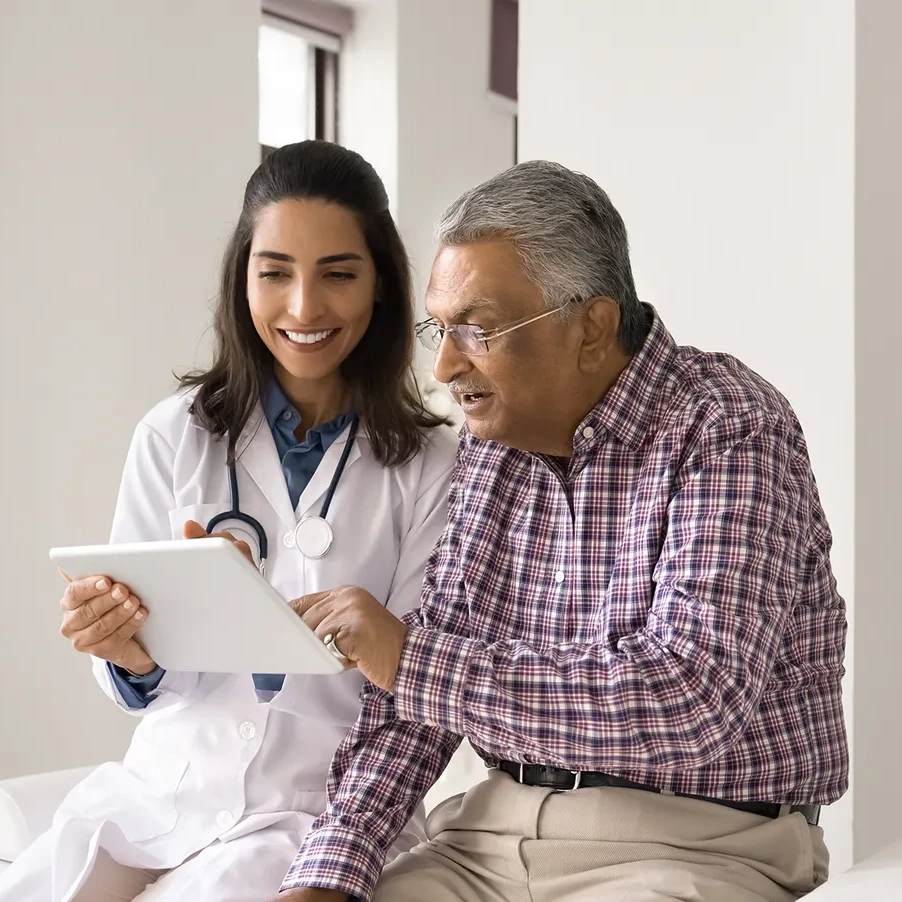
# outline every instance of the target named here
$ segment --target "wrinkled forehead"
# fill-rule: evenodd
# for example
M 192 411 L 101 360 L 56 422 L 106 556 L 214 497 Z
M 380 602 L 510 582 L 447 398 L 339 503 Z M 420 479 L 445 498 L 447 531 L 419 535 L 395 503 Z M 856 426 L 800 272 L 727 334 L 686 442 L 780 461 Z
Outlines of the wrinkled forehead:
M 426 308 L 429 315 L 444 323 L 460 322 L 475 318 L 500 320 L 517 318 L 542 309 L 543 299 L 540 291 L 527 277 L 515 247 L 508 241 L 493 240 L 440 249 L 435 259 L 426 296 Z

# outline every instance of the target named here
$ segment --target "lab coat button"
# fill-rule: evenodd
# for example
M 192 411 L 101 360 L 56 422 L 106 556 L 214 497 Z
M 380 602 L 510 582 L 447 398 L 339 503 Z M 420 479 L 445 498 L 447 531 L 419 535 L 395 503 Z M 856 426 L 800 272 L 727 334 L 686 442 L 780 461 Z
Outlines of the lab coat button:
M 240 724 L 239 729 L 239 735 L 246 740 L 251 740 L 255 738 L 256 734 L 256 728 L 255 724 L 249 721 L 245 721 Z
M 231 812 L 224 810 L 218 813 L 216 817 L 216 823 L 218 827 L 224 830 L 230 826 L 233 820 Z
M 286 548 L 291 548 L 295 546 L 295 533 L 292 531 L 286 533 L 283 537 L 283 543 Z

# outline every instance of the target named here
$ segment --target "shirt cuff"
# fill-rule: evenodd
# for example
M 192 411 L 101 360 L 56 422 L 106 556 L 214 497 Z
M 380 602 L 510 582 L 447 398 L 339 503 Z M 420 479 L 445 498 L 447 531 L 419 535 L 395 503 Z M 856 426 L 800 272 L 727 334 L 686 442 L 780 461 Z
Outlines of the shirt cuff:
M 113 682 L 121 698 L 129 709 L 139 709 L 146 708 L 156 696 L 152 694 L 158 687 L 165 674 L 165 670 L 158 666 L 147 674 L 139 676 L 108 662 L 107 666 Z
M 370 900 L 375 890 L 387 853 L 373 840 L 352 830 L 334 827 L 326 827 L 307 834 L 295 860 L 284 879 L 280 892 L 303 887 L 313 887 L 343 892 L 357 900 Z
M 478 641 L 419 627 L 410 627 L 399 663 L 393 695 L 397 718 L 402 720 L 422 723 L 428 726 L 438 726 L 458 735 L 464 735 L 465 711 L 465 691 L 472 658 L 483 645 Z

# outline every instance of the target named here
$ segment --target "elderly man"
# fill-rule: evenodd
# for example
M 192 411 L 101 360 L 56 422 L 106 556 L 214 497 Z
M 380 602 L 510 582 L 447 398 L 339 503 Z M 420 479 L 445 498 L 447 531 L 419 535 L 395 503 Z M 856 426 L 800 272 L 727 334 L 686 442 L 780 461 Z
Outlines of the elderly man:
M 588 178 L 552 163 L 519 164 L 460 198 L 442 219 L 420 339 L 436 352 L 435 375 L 449 385 L 466 416 L 446 531 L 430 562 L 419 612 L 397 621 L 363 590 L 348 587 L 300 600 L 299 609 L 369 678 L 360 719 L 336 757 L 329 789 L 330 808 L 312 827 L 284 883 L 282 901 L 375 899 L 379 902 L 665 902 L 787 902 L 826 880 L 827 855 L 817 813 L 846 789 L 848 762 L 840 694 L 846 620 L 828 560 L 831 542 L 798 420 L 781 394 L 736 359 L 676 345 L 658 314 L 635 295 L 624 224 L 604 192 Z M 467 737 L 491 769 L 485 782 L 437 807 L 428 824 L 429 840 L 381 871 L 384 854 L 463 738 Z

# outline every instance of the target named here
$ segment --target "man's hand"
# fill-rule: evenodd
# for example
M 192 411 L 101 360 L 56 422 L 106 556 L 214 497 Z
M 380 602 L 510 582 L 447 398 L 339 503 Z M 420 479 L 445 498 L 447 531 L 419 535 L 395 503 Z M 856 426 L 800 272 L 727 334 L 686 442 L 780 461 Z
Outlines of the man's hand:
M 196 521 L 190 520 L 183 525 L 183 538 L 188 539 L 211 538 L 225 538 L 232 542 L 243 555 L 249 560 L 252 565 L 256 566 L 250 546 L 246 542 L 237 539 L 230 533 L 226 531 L 216 532 L 212 534 L 208 534 L 204 527 Z
M 389 692 L 393 690 L 401 654 L 408 632 L 407 627 L 368 592 L 360 587 L 342 586 L 328 591 L 304 596 L 291 603 L 293 608 L 321 639 L 331 634 L 339 651 L 374 684 Z
M 349 898 L 347 894 L 338 891 L 307 887 L 293 890 L 283 893 L 270 902 L 346 902 Z

